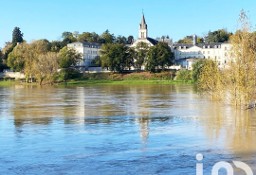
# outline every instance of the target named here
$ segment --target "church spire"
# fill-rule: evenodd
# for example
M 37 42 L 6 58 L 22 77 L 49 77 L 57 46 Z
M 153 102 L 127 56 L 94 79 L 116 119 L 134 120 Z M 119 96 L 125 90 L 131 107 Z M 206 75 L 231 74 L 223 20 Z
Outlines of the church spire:
M 144 13 L 142 15 L 141 25 L 140 23 L 140 29 L 147 29 L 147 25 L 145 20 Z
M 142 13 L 142 17 L 139 30 L 139 39 L 146 39 L 148 37 L 148 33 L 146 21 L 144 15 L 144 13 Z

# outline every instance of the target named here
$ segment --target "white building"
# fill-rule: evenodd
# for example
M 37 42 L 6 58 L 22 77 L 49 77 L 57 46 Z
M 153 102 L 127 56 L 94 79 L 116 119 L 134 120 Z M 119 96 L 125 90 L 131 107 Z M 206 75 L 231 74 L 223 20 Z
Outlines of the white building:
M 78 64 L 77 66 L 83 67 L 87 67 L 91 66 L 92 60 L 99 56 L 100 55 L 99 50 L 100 52 L 100 44 L 96 43 L 82 42 L 75 42 L 67 45 L 68 48 L 72 48 L 77 51 L 77 52 L 82 54 L 82 59 Z
M 194 40 L 194 44 L 175 44 L 173 45 L 173 49 L 175 57 L 175 62 L 185 68 L 190 69 L 192 68 L 192 63 L 196 61 L 196 59 L 211 59 L 215 61 L 216 61 L 220 68 L 224 68 L 228 66 L 227 65 L 231 60 L 231 53 L 232 45 L 228 43 L 222 43 L 202 44 L 197 44 Z M 196 37 L 194 37 L 195 41 Z

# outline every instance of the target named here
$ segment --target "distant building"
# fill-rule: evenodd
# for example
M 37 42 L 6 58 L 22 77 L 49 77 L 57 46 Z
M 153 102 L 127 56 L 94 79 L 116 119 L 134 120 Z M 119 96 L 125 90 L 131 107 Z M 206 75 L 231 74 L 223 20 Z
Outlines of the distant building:
M 77 52 L 82 54 L 82 59 L 78 64 L 77 66 L 84 67 L 88 67 L 92 65 L 92 60 L 99 56 L 100 46 L 101 48 L 100 44 L 96 43 L 82 42 L 75 42 L 67 45 L 68 48 L 72 48 L 77 51 Z
M 196 37 L 194 36 L 193 44 L 177 44 L 177 43 L 173 45 L 173 49 L 175 57 L 175 62 L 185 68 L 189 69 L 193 68 L 191 63 L 195 62 L 196 59 L 211 59 L 217 62 L 217 63 L 220 68 L 224 68 L 227 67 L 227 62 L 228 64 L 231 60 L 231 48 L 232 48 L 231 44 L 227 43 L 222 43 L 202 44 L 197 44 L 196 41 Z
M 139 26 L 139 32 L 138 39 L 133 43 L 131 47 L 136 47 L 140 42 L 147 43 L 150 47 L 155 45 L 159 42 L 158 41 L 149 37 L 148 36 L 148 29 L 144 15 L 145 14 L 143 14 L 140 25 Z

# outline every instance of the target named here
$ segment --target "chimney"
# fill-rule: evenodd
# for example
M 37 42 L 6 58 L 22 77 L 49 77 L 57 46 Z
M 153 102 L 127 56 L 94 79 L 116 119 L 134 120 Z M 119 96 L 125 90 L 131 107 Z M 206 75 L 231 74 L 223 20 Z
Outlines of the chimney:
M 197 45 L 197 35 L 193 35 L 193 45 Z

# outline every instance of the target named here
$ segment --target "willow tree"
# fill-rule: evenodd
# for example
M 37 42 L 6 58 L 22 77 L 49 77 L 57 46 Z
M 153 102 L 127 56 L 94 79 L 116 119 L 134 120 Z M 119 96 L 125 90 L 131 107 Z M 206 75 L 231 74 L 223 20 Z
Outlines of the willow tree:
M 199 90 L 203 91 L 201 92 L 206 92 L 212 94 L 210 95 L 216 99 L 222 99 L 224 90 L 223 81 L 223 75 L 219 69 L 217 64 L 215 61 L 207 59 L 205 59 L 200 61 L 195 65 L 200 65 L 198 66 L 193 66 L 193 76 L 196 76 L 196 81 L 198 85 Z M 198 73 L 197 74 L 197 75 L 194 74 Z
M 247 16 L 245 12 L 241 10 L 239 21 L 240 27 L 235 34 L 231 37 L 232 51 L 232 55 L 234 59 L 231 63 L 230 68 L 227 72 L 229 78 L 227 83 L 228 87 L 227 88 L 230 93 L 231 99 L 236 106 L 241 105 L 247 105 L 253 102 L 254 103 L 256 99 L 256 44 L 255 42 L 256 38 L 255 34 L 251 32 L 250 24 Z
M 37 60 L 30 66 L 32 66 L 34 71 L 34 75 L 40 85 L 47 84 L 51 84 L 51 86 L 54 82 L 57 74 L 58 66 L 58 54 L 54 52 L 46 52 L 48 53 L 38 55 Z

